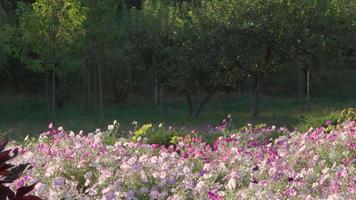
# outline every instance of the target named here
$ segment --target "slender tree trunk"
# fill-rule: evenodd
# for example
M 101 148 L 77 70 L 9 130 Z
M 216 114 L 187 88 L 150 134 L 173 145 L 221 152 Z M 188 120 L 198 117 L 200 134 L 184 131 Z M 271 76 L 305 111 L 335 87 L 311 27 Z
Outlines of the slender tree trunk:
M 87 106 L 89 107 L 91 103 L 91 86 L 90 82 L 91 84 L 90 77 L 90 67 L 88 67 L 87 70 Z
M 98 100 L 97 85 L 97 78 L 96 67 L 93 66 L 92 70 L 93 72 L 93 76 L 94 82 L 93 80 L 93 85 L 94 95 L 93 93 L 94 107 L 95 113 L 97 113 L 98 109 L 97 110 L 98 106 Z
M 102 120 L 104 115 L 103 104 L 103 99 L 102 84 L 102 71 L 101 66 L 102 65 L 98 64 L 98 71 L 99 87 L 99 99 L 100 113 L 100 117 Z
M 46 97 L 47 109 L 49 113 L 51 110 L 51 106 L 50 99 L 49 90 L 48 75 L 48 71 L 45 71 L 45 93 Z
M 163 110 L 163 88 L 164 87 L 160 86 L 160 108 L 162 112 Z
M 306 108 L 309 112 L 311 110 L 310 97 L 310 70 L 311 69 L 307 68 L 306 73 L 306 87 L 307 97 Z
M 299 109 L 303 110 L 304 102 L 304 86 L 303 75 L 303 71 L 301 71 L 297 74 L 299 74 L 298 81 L 298 93 L 299 105 Z
M 55 115 L 56 99 L 56 90 L 55 75 L 56 66 L 55 64 L 52 70 L 52 120 L 55 120 Z
M 102 83 L 102 76 L 101 61 L 99 56 L 99 52 L 98 51 L 97 46 L 95 46 L 95 57 L 98 74 L 98 82 L 99 92 L 98 101 L 99 105 L 97 105 L 100 113 L 100 120 L 102 120 L 104 115 L 103 104 L 103 100 Z
M 158 82 L 156 77 L 155 79 L 154 85 L 155 95 L 155 107 L 158 107 L 158 83 L 156 82 Z
M 252 113 L 252 117 L 255 118 L 257 118 L 259 115 L 260 97 L 262 89 L 262 79 L 260 77 L 256 76 L 255 79 L 255 89 L 253 101 Z
M 196 119 L 197 118 L 200 116 L 200 115 L 203 108 L 213 96 L 215 94 L 216 90 L 213 91 L 208 93 L 208 94 L 203 100 L 198 107 L 194 115 Z
M 189 91 L 187 89 L 185 93 L 186 95 L 186 99 L 188 107 L 188 111 L 190 116 L 193 116 L 193 105 L 191 95 Z

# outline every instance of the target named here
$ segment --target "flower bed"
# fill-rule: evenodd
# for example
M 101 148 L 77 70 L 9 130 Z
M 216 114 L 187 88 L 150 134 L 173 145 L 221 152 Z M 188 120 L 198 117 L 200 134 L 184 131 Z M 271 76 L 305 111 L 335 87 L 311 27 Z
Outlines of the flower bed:
M 356 161 L 356 121 L 347 121 L 328 131 L 323 127 L 309 130 L 305 133 L 291 132 L 283 128 L 279 129 L 273 127 L 255 128 L 251 127 L 217 139 L 213 145 L 207 145 L 200 137 L 190 136 L 176 138 L 177 145 L 165 146 L 140 143 L 123 138 L 118 139 L 114 145 L 108 145 L 103 142 L 108 133 L 98 131 L 88 135 L 69 133 L 61 129 L 52 128 L 41 135 L 38 140 L 28 141 L 21 149 L 21 154 L 15 163 L 29 163 L 34 167 L 21 178 L 14 183 L 12 187 L 20 187 L 24 185 L 39 182 L 32 193 L 44 199 L 157 199 L 168 199 L 172 200 L 185 199 L 209 199 L 213 200 L 228 199 L 352 199 L 356 192 Z M 278 138 L 269 137 L 277 132 Z

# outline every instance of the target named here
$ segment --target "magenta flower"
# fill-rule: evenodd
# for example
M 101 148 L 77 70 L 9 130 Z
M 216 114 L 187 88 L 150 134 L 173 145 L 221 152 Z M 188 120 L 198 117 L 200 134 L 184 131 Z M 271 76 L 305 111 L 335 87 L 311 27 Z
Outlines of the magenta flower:
M 327 126 L 334 124 L 333 123 L 333 121 L 332 120 L 329 120 L 325 121 L 324 125 Z
M 216 194 L 213 192 L 208 192 L 209 199 L 212 200 L 222 200 L 222 196 L 220 196 Z

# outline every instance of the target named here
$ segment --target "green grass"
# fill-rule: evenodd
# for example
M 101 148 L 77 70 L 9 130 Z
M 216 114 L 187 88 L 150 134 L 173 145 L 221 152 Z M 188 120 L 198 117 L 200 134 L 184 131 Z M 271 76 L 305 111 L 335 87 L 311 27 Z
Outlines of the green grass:
M 104 129 L 116 119 L 124 129 L 132 127 L 131 122 L 138 120 L 139 124 L 148 123 L 159 123 L 163 122 L 166 125 L 196 127 L 200 128 L 205 127 L 209 124 L 214 125 L 218 124 L 222 119 L 230 113 L 232 114 L 232 123 L 234 127 L 240 127 L 250 123 L 254 124 L 263 123 L 289 127 L 289 128 L 305 126 L 305 121 L 315 116 L 348 107 L 355 107 L 355 101 L 350 100 L 324 99 L 312 99 L 312 111 L 308 112 L 302 111 L 296 98 L 263 97 L 262 101 L 260 118 L 256 119 L 252 119 L 250 109 L 251 96 L 244 96 L 224 95 L 220 94 L 215 97 L 204 109 L 200 118 L 192 118 L 188 116 L 184 99 L 170 97 L 169 100 L 164 103 L 163 110 L 155 107 L 153 102 L 148 104 L 148 102 L 136 105 L 105 105 L 105 118 L 99 121 L 95 112 L 89 110 L 85 105 L 81 105 L 77 103 L 70 103 L 61 110 L 57 110 L 55 123 L 70 130 L 77 131 L 82 130 L 89 132 L 99 128 Z M 45 101 L 34 98 L 28 99 L 21 97 L 10 97 L 0 96 L 0 132 L 5 133 L 11 138 L 16 139 L 21 139 L 26 135 L 35 136 L 46 130 L 51 115 L 46 109 Z

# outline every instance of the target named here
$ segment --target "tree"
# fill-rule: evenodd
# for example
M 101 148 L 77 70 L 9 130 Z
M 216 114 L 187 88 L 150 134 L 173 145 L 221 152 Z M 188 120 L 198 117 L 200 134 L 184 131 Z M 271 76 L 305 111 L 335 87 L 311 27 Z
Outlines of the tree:
M 242 75 L 240 70 L 239 55 L 239 43 L 234 36 L 236 30 L 229 27 L 231 11 L 228 9 L 232 1 L 228 5 L 226 2 L 212 1 L 205 1 L 200 3 L 194 2 L 176 2 L 175 4 L 155 3 L 146 3 L 137 20 L 141 25 L 136 25 L 137 29 L 131 34 L 134 46 L 140 54 L 146 68 L 153 76 L 157 78 L 159 83 L 164 84 L 165 86 L 185 95 L 187 102 L 189 114 L 194 117 L 198 117 L 204 107 L 217 91 L 235 89 L 237 85 L 241 83 L 241 79 Z M 193 100 L 193 94 L 204 90 L 206 96 L 199 102 L 195 108 Z
M 45 0 L 38 0 L 32 4 L 20 3 L 18 8 L 19 22 L 19 29 L 20 39 L 19 37 L 20 48 L 18 54 L 22 61 L 28 64 L 29 68 L 35 71 L 46 72 L 51 72 L 51 99 L 48 104 L 52 112 L 52 118 L 55 119 L 56 95 L 56 80 L 59 73 L 65 69 L 66 65 L 65 61 L 75 59 L 74 50 L 78 45 L 79 39 L 84 35 L 83 24 L 85 20 L 86 9 L 81 4 L 79 0 L 53 0 L 49 1 Z
M 86 0 L 82 2 L 88 8 L 87 10 L 86 21 L 84 25 L 86 33 L 85 38 L 86 64 L 88 69 L 92 71 L 94 82 L 94 102 L 97 111 L 98 109 L 101 118 L 103 118 L 104 113 L 103 102 L 103 71 L 105 66 L 113 66 L 110 62 L 115 55 L 113 53 L 117 48 L 117 38 L 118 34 L 117 17 L 117 12 L 118 4 L 117 0 L 105 0 L 101 1 L 91 0 Z
M 175 61 L 180 65 L 178 74 L 183 78 L 182 84 L 187 100 L 190 114 L 198 118 L 203 108 L 217 91 L 230 90 L 235 90 L 242 82 L 242 78 L 243 74 L 241 69 L 240 56 L 240 38 L 234 36 L 239 33 L 237 29 L 231 26 L 233 18 L 231 18 L 233 1 L 203 1 L 197 6 L 190 4 L 190 6 L 182 5 L 182 9 L 186 9 L 182 19 L 185 23 L 182 29 L 177 36 L 180 40 L 177 46 L 177 51 L 174 57 L 180 60 Z M 191 98 L 191 93 L 197 92 L 196 88 L 205 91 L 206 95 L 194 111 Z
M 0 20 L 0 69 L 4 69 L 7 62 L 7 58 L 10 53 L 11 53 L 12 49 L 12 45 L 11 41 L 13 33 L 13 28 L 8 24 Z
M 287 9 L 290 14 L 286 17 L 290 22 L 288 25 L 288 35 L 290 39 L 290 50 L 289 54 L 294 58 L 293 61 L 299 65 L 298 70 L 302 71 L 304 77 L 301 86 L 301 91 L 306 94 L 305 109 L 311 110 L 310 95 L 311 76 L 319 76 L 325 72 L 328 74 L 328 69 L 342 65 L 342 61 L 344 56 L 352 54 L 352 46 L 355 42 L 355 19 L 356 4 L 351 1 L 337 0 L 339 1 L 327 1 L 323 0 L 315 1 L 294 1 L 290 0 Z

